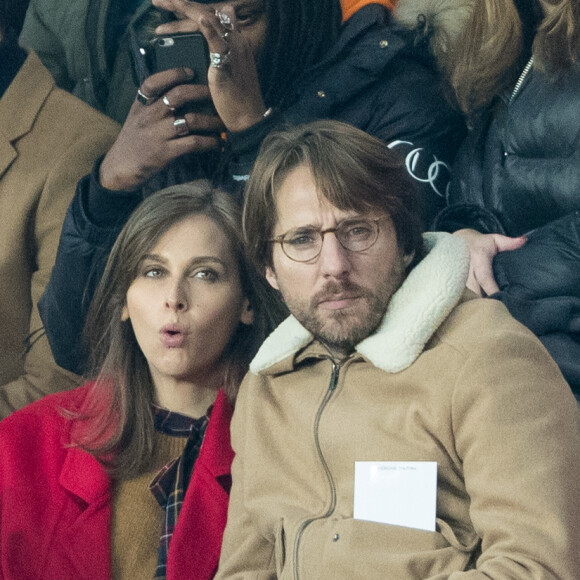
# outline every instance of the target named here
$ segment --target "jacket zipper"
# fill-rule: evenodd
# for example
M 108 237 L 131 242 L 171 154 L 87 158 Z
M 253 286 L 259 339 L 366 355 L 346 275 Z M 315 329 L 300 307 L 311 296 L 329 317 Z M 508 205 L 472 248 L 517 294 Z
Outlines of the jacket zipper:
M 509 99 L 508 103 L 511 104 L 514 99 L 518 93 L 522 85 L 532 66 L 534 61 L 534 57 L 532 56 L 526 65 L 519 78 L 515 86 Z
M 329 468 L 321 450 L 318 430 L 321 416 L 325 408 L 332 396 L 337 386 L 341 363 L 340 365 L 332 361 L 332 372 L 328 388 L 325 396 L 319 408 L 315 419 L 314 432 L 314 437 L 316 449 L 329 483 L 331 494 L 331 501 L 328 509 L 323 515 L 305 520 L 300 526 L 296 537 L 294 549 L 294 576 L 295 580 L 299 580 L 299 547 L 302 535 L 306 528 L 313 522 L 317 520 L 326 518 L 334 511 L 336 504 L 336 488 Z

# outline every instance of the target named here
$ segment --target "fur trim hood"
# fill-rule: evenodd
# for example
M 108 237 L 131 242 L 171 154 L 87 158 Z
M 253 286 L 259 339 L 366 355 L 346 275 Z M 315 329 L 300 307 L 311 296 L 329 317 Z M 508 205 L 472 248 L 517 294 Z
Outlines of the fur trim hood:
M 450 234 L 442 233 L 427 233 L 423 236 L 427 254 L 409 274 L 390 302 L 383 320 L 376 332 L 358 344 L 355 349 L 377 367 L 387 372 L 395 373 L 403 370 L 412 364 L 421 353 L 425 345 L 458 302 L 465 288 L 469 267 L 469 252 L 463 240 Z M 274 365 L 293 355 L 312 341 L 313 337 L 293 316 L 289 317 L 279 325 L 265 341 L 250 365 L 250 371 L 255 374 L 266 371 Z
M 438 67 L 448 75 L 449 69 L 449 53 L 451 47 L 465 26 L 475 4 L 475 0 L 398 0 L 394 10 L 394 17 L 397 23 L 404 28 L 415 31 L 418 40 L 427 39 L 431 52 L 436 60 Z

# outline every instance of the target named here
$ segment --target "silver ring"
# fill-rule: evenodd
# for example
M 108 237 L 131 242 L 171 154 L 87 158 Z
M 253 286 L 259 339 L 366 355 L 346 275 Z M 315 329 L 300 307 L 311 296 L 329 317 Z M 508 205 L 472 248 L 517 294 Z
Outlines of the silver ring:
M 228 30 L 233 30 L 233 24 L 231 18 L 225 13 L 218 10 L 216 10 L 215 13 L 220 22 L 221 26 Z
M 214 68 L 218 68 L 219 69 L 226 65 L 230 62 L 230 55 L 229 50 L 224 53 L 210 52 L 210 66 Z
M 189 134 L 189 128 L 187 124 L 186 119 L 182 117 L 174 119 L 173 123 L 176 133 L 178 137 L 185 136 Z
M 164 95 L 162 101 L 171 112 L 173 112 L 177 109 L 171 105 L 167 95 Z
M 155 101 L 155 98 L 147 96 L 147 95 L 142 92 L 140 88 L 137 91 L 136 99 L 142 104 L 145 106 L 147 106 L 151 104 Z

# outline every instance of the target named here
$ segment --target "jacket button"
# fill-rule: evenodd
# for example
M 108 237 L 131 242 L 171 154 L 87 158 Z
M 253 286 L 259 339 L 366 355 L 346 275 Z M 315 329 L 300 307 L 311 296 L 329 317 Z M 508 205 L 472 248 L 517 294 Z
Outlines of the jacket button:
M 381 40 L 379 43 L 380 48 L 384 48 L 388 47 L 389 42 L 387 41 L 389 40 Z
M 339 540 L 339 535 L 338 533 L 333 536 L 333 541 L 336 542 Z
M 324 98 L 326 97 L 326 93 L 322 90 L 320 90 L 317 92 L 317 96 L 320 98 Z

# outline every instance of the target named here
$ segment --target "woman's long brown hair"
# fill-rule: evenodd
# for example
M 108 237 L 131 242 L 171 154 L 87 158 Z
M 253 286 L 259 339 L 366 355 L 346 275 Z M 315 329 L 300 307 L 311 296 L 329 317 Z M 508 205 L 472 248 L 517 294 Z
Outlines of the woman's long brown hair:
M 250 361 L 271 326 L 262 292 L 257 288 L 266 286 L 246 262 L 241 234 L 241 219 L 238 204 L 225 192 L 213 189 L 207 180 L 170 187 L 145 199 L 132 215 L 119 236 L 111 252 L 105 270 L 90 307 L 85 331 L 91 355 L 91 366 L 96 379 L 82 416 L 76 417 L 86 428 L 80 429 L 81 435 L 73 442 L 98 457 L 113 478 L 125 478 L 137 475 L 147 468 L 153 448 L 154 434 L 153 402 L 154 388 L 147 362 L 137 342 L 130 322 L 120 320 L 128 288 L 136 276 L 143 257 L 172 226 L 190 215 L 206 215 L 218 225 L 228 239 L 238 265 L 243 292 L 249 299 L 254 312 L 253 326 L 239 325 L 223 355 L 224 368 L 223 387 L 232 403 Z

